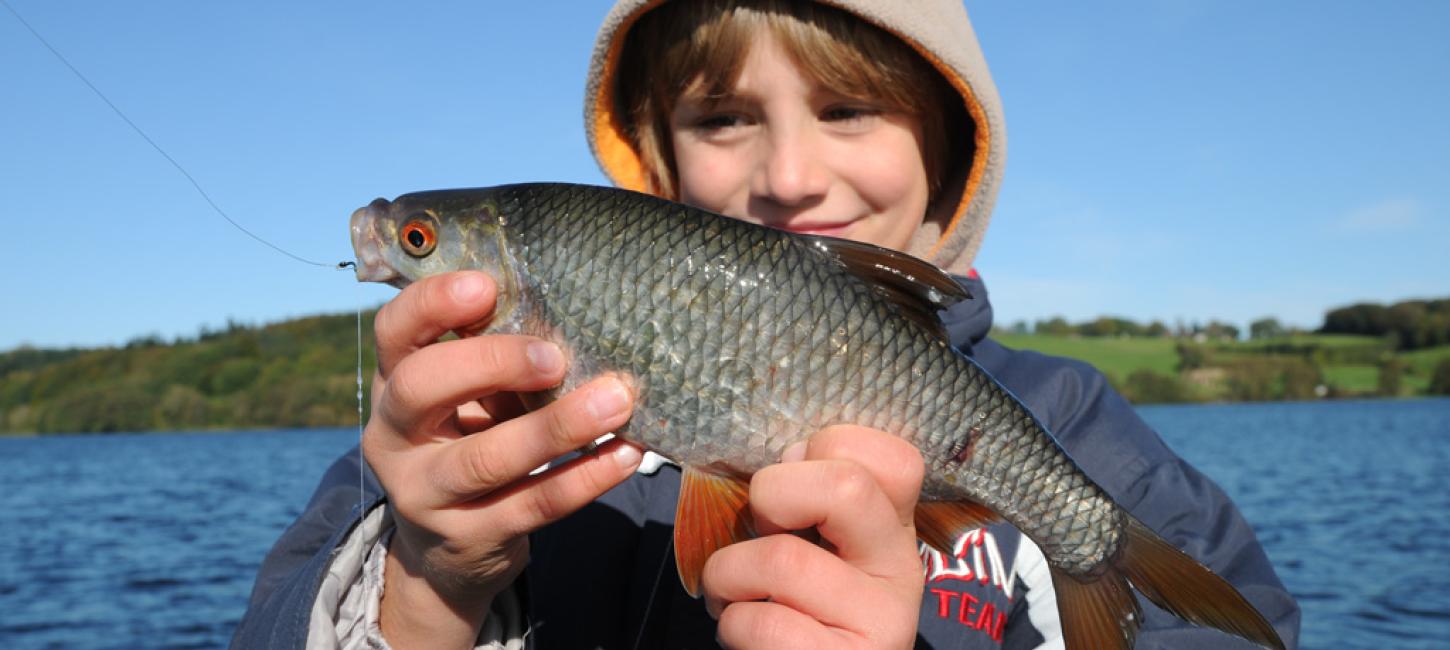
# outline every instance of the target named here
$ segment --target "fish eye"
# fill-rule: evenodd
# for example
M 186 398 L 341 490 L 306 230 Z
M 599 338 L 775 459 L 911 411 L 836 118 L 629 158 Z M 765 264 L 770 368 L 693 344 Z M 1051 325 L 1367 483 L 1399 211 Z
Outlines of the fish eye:
M 399 230 L 398 241 L 405 252 L 414 257 L 423 257 L 428 255 L 435 249 L 437 241 L 437 231 L 436 224 L 431 215 L 421 214 L 411 218 L 403 224 Z

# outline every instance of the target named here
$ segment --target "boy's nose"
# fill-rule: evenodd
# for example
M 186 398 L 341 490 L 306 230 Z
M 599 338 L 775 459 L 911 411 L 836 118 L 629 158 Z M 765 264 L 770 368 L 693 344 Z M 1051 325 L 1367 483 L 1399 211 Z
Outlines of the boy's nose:
M 807 134 L 781 134 L 769 139 L 770 148 L 756 176 L 756 195 L 780 204 L 794 206 L 815 201 L 822 197 L 829 186 L 829 173 L 824 161 L 820 157 L 819 151 Z

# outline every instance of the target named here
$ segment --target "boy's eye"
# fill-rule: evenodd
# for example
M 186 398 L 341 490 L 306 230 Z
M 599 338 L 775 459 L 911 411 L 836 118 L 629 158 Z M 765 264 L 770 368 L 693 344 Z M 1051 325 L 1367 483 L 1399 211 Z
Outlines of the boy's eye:
M 861 122 L 880 115 L 882 111 L 874 107 L 846 105 L 848 106 L 835 106 L 828 108 L 821 113 L 820 117 L 821 121 L 844 123 Z
M 705 131 L 718 131 L 734 127 L 742 126 L 745 122 L 743 118 L 737 115 L 731 114 L 715 114 L 705 116 L 697 120 L 694 124 L 695 128 Z

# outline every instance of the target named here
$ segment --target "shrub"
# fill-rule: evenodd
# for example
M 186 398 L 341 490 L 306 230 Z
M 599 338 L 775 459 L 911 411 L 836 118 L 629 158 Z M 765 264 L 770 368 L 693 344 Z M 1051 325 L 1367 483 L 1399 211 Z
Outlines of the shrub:
M 1379 365 L 1379 373 L 1377 385 L 1377 395 L 1391 397 L 1399 395 L 1402 389 L 1403 377 L 1407 364 L 1399 358 L 1388 358 Z
M 1130 373 L 1120 389 L 1127 399 L 1136 404 L 1175 403 L 1188 401 L 1188 391 L 1182 382 L 1174 376 L 1160 374 L 1148 369 L 1139 369 Z
M 1450 395 L 1450 356 L 1440 360 L 1434 368 L 1428 390 L 1429 393 L 1435 395 Z

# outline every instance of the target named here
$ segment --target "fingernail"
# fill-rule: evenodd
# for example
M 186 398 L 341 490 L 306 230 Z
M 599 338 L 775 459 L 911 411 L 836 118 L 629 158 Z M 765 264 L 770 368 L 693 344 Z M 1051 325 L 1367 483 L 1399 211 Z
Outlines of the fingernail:
M 807 446 L 807 441 L 800 441 L 790 445 L 782 452 L 780 462 L 795 462 L 804 460 L 806 456 Z
M 526 351 L 528 359 L 538 372 L 548 375 L 556 374 L 562 369 L 564 362 L 562 351 L 555 344 L 544 341 L 534 341 L 527 344 Z
M 592 416 L 599 420 L 608 419 L 627 409 L 629 397 L 623 385 L 617 380 L 612 379 L 594 387 L 589 397 L 588 407 Z
M 615 461 L 621 469 L 632 470 L 639 466 L 643 457 L 643 451 L 631 444 L 625 443 L 617 447 L 612 455 Z
M 482 274 L 476 273 L 463 273 L 454 279 L 450 287 L 451 294 L 458 302 L 473 302 L 479 300 L 483 295 L 485 283 Z

